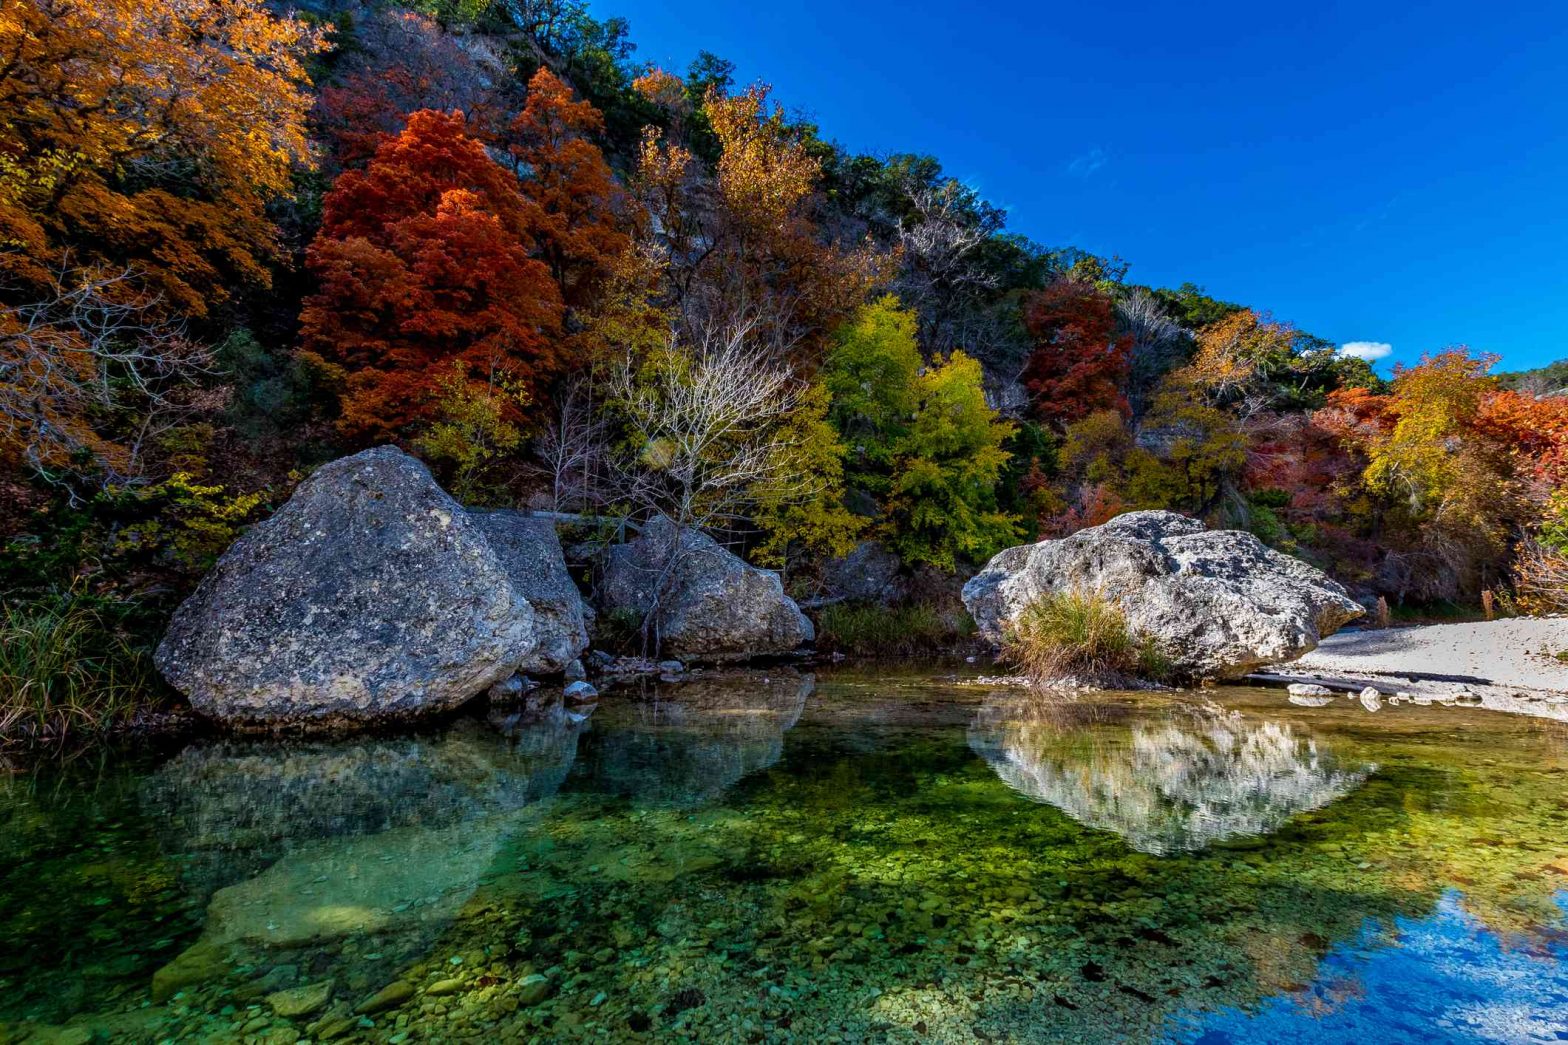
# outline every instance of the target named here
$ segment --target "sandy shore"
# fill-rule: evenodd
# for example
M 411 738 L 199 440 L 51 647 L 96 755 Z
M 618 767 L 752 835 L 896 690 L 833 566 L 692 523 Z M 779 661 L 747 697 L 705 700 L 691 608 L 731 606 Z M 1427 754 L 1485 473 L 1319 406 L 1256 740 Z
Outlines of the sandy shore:
M 1568 664 L 1555 656 L 1568 650 L 1568 618 L 1540 618 L 1344 632 L 1327 638 L 1318 649 L 1297 661 L 1274 668 L 1270 675 L 1307 681 L 1364 683 L 1389 693 L 1409 693 L 1447 700 L 1468 694 L 1481 698 L 1483 707 L 1555 717 L 1568 716 Z

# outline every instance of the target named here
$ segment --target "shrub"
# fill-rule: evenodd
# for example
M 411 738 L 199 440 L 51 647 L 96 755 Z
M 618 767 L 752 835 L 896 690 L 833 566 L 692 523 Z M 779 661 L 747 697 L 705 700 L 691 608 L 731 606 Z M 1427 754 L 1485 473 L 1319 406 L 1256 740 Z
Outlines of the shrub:
M 1004 655 L 1033 681 L 1041 684 L 1066 678 L 1103 681 L 1132 677 L 1161 681 L 1171 676 L 1172 667 L 1151 638 L 1133 631 L 1119 605 L 1099 592 L 1051 593 L 1024 609 L 1004 642 Z
M 876 657 L 906 657 L 947 651 L 962 634 L 933 607 L 923 603 L 894 607 L 861 603 L 828 605 L 819 612 L 817 647 L 825 651 Z
M 156 688 L 155 676 L 146 656 L 113 632 L 99 614 L 73 601 L 56 607 L 38 606 L 23 608 L 0 606 L 0 744 L 8 739 L 57 739 L 73 733 L 103 731 L 125 721 Z

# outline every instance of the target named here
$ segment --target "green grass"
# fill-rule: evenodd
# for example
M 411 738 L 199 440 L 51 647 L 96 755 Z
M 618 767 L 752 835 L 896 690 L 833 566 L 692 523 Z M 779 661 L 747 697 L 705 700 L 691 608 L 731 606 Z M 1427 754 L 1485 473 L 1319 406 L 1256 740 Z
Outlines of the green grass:
M 1161 681 L 1171 676 L 1171 665 L 1149 637 L 1134 633 L 1119 605 L 1096 592 L 1052 593 L 1023 610 L 1004 643 L 1004 655 L 1033 681 L 1044 683 L 1070 677 L 1088 680 L 1112 680 L 1130 677 Z
M 148 657 L 114 632 L 101 615 L 72 601 L 56 606 L 0 607 L 0 743 L 62 739 L 71 735 L 105 731 L 125 721 L 159 689 Z
M 954 644 L 967 636 L 964 627 L 956 628 L 933 607 L 923 604 L 889 607 L 873 604 L 842 603 L 823 607 L 817 615 L 817 646 L 819 650 L 868 657 L 902 657 L 937 654 L 951 651 Z

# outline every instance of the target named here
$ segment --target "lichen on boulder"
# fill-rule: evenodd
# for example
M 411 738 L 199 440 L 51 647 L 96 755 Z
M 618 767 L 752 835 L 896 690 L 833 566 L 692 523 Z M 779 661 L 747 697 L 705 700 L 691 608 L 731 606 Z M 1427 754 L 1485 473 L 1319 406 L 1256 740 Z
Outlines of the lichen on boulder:
M 1200 523 L 1170 511 L 1132 512 L 1061 539 L 1006 549 L 963 587 L 963 599 L 985 638 L 999 644 L 1028 606 L 1052 594 L 1087 593 L 1116 602 L 1134 633 L 1151 638 L 1179 678 L 1223 678 L 1240 676 L 1265 665 L 1292 660 L 1314 649 L 1322 638 L 1365 612 L 1340 586 L 1311 565 L 1270 548 L 1247 532 L 1207 529 Z
M 423 464 L 393 447 L 380 447 L 326 464 L 303 483 L 284 506 L 237 541 L 175 614 L 155 659 L 164 676 L 202 713 L 234 724 L 264 725 L 379 720 L 442 710 L 458 705 L 512 674 L 536 647 L 534 611 L 512 581 L 512 573 L 468 513 L 437 485 Z

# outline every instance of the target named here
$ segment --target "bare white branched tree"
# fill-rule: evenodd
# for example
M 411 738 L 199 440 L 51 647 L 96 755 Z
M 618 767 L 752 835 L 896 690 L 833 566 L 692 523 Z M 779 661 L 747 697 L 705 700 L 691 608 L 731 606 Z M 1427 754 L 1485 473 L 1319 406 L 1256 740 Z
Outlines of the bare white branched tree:
M 801 404 L 805 387 L 765 335 L 757 339 L 759 321 L 755 317 L 698 325 L 684 337 L 672 338 L 669 347 L 642 360 L 627 359 L 611 371 L 608 389 L 623 425 L 624 440 L 610 467 L 617 502 L 634 515 L 670 518 L 668 545 L 650 550 L 647 590 L 651 595 L 641 624 L 645 652 L 658 650 L 663 608 L 686 559 L 702 548 L 691 538 L 692 531 L 727 527 L 745 516 L 760 487 L 796 482 L 806 492 L 812 477 L 786 475 L 798 460 L 785 437 L 787 419 Z
M 85 455 L 96 464 L 107 482 L 136 476 L 146 447 L 159 435 L 199 414 L 220 406 L 227 390 L 202 389 L 197 381 L 213 372 L 210 350 L 188 338 L 180 327 L 161 319 L 160 303 L 137 290 L 129 272 L 95 273 L 61 267 L 47 293 L 30 303 L 0 308 L 0 447 L 15 449 L 26 464 L 45 476 Z M 112 418 L 115 432 L 106 434 L 100 427 Z
M 602 506 L 605 500 L 606 472 L 609 461 L 609 428 L 607 419 L 589 378 L 580 375 L 564 382 L 555 399 L 556 413 L 552 421 L 535 439 L 535 453 L 543 464 L 551 484 L 552 510 L 559 512 L 585 512 Z
M 1136 415 L 1141 415 L 1147 407 L 1149 398 L 1160 377 L 1182 362 L 1191 347 L 1190 337 L 1150 292 L 1140 286 L 1118 297 L 1116 305 L 1118 328 L 1132 339 L 1129 399 Z
M 803 386 L 776 352 L 752 339 L 756 319 L 708 323 L 647 361 L 625 360 L 610 372 L 609 391 L 631 434 L 626 449 L 613 464 L 619 497 L 644 514 L 665 514 L 682 526 L 705 528 L 739 519 L 752 487 L 764 480 L 778 480 L 773 471 L 785 456 L 779 433 L 780 422 L 799 405 Z
M 933 182 L 906 168 L 897 185 L 908 214 L 897 218 L 895 229 L 902 263 L 895 285 L 900 297 L 914 306 L 920 318 L 923 339 L 934 351 L 947 352 L 961 346 L 986 360 L 1007 349 L 1014 330 L 997 322 L 984 305 L 1001 284 L 996 272 L 983 265 L 977 251 L 1002 228 L 1002 214 L 981 204 L 973 191 L 954 178 Z

